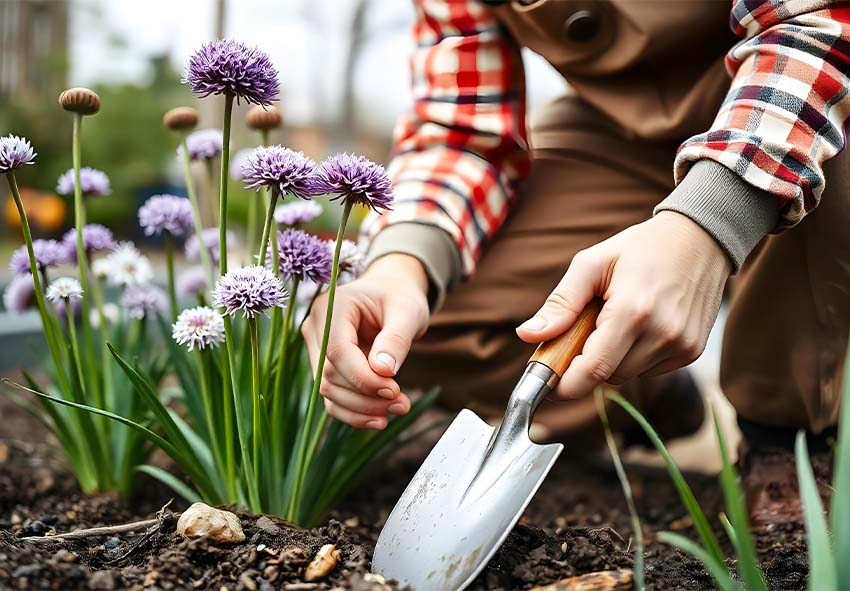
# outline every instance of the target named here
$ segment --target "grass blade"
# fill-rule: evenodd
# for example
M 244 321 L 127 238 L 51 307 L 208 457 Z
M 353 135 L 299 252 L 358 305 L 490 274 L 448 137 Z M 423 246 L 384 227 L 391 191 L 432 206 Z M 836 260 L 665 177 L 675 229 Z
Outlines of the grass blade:
M 838 436 L 835 452 L 833 484 L 834 489 L 832 495 L 830 516 L 834 547 L 834 557 L 850 557 L 850 509 L 846 501 L 850 498 L 850 353 L 848 353 L 845 363 L 841 413 L 839 421 Z M 837 573 L 838 581 L 845 585 L 850 585 L 850 559 L 837 560 Z
M 671 545 L 692 556 L 704 565 L 722 591 L 741 591 L 741 589 L 733 580 L 728 571 L 724 562 L 717 560 L 703 548 L 691 540 L 683 536 L 669 532 L 661 532 L 657 535 L 657 539 L 663 543 Z
M 803 505 L 807 539 L 808 560 L 810 569 L 807 587 L 810 591 L 838 591 L 838 583 L 835 558 L 832 554 L 830 541 L 823 507 L 808 454 L 805 433 L 801 430 L 797 435 L 795 449 L 799 485 L 801 498 Z
M 201 496 L 185 483 L 172 474 L 158 467 L 150 465 L 137 466 L 137 471 L 145 473 L 166 485 L 191 504 L 202 500 Z

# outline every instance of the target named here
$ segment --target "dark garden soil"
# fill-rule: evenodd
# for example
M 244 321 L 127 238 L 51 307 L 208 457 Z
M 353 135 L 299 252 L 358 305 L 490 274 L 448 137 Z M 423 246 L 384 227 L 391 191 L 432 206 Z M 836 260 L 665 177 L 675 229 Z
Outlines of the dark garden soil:
M 391 464 L 368 476 L 322 527 L 303 531 L 275 518 L 239 514 L 246 539 L 243 543 L 217 545 L 201 540 L 186 541 L 175 532 L 175 514 L 186 507 L 177 498 L 154 525 L 136 532 L 96 536 L 78 540 L 30 543 L 20 537 L 56 533 L 152 518 L 171 495 L 168 490 L 146 479 L 137 498 L 126 502 L 107 495 L 84 496 L 41 445 L 24 444 L 6 439 L 0 442 L 0 589 L 129 589 L 133 591 L 191 589 L 223 591 L 355 589 L 393 589 L 392 584 L 368 573 L 375 539 L 394 502 L 429 448 L 429 441 L 403 451 Z M 618 482 L 607 462 L 581 463 L 565 453 L 506 542 L 471 589 L 527 589 L 577 575 L 632 567 L 631 528 Z M 665 473 L 652 469 L 628 467 L 648 545 L 645 553 L 648 590 L 713 590 L 709 575 L 693 559 L 654 541 L 654 533 L 666 529 L 692 536 L 689 519 Z M 801 527 L 795 526 L 760 532 L 756 538 L 771 588 L 785 590 L 804 589 L 807 567 Z M 324 544 L 334 544 L 340 553 L 339 562 L 326 578 L 308 584 L 300 578 L 306 565 Z M 717 516 L 722 502 L 715 478 L 691 474 L 687 477 L 707 514 Z

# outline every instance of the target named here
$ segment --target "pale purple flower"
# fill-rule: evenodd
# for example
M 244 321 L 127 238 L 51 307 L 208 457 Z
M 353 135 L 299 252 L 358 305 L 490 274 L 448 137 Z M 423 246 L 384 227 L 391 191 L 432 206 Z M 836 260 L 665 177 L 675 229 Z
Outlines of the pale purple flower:
M 36 306 L 36 293 L 32 275 L 28 273 L 13 276 L 4 291 L 3 296 L 3 301 L 4 307 L 7 311 L 15 313 L 21 313 L 30 308 Z
M 394 196 L 391 182 L 383 167 L 362 156 L 343 153 L 325 160 L 319 167 L 318 179 L 314 188 L 317 194 L 336 194 L 331 200 L 341 199 L 346 203 L 363 205 L 379 213 L 383 210 L 390 209 Z
M 255 148 L 243 148 L 236 152 L 231 159 L 229 173 L 232 179 L 236 181 L 243 181 L 243 176 L 242 169 L 249 156 L 254 152 Z
M 224 321 L 221 314 L 211 308 L 199 306 L 181 311 L 172 328 L 172 337 L 179 345 L 188 345 L 188 350 L 211 348 L 225 341 Z
M 181 236 L 193 229 L 193 213 L 190 201 L 186 198 L 165 194 L 152 196 L 139 208 L 138 213 L 139 224 L 144 230 L 147 236 L 159 235 L 166 231 L 174 236 Z
M 211 95 L 233 95 L 237 101 L 244 100 L 249 103 L 265 106 L 278 98 L 279 91 L 278 74 L 267 54 L 256 48 L 250 48 L 243 43 L 228 39 L 207 42 L 190 58 L 184 82 L 188 84 L 192 93 L 201 98 Z
M 55 240 L 37 239 L 33 241 L 33 249 L 38 271 L 67 262 L 67 253 L 63 244 Z M 26 245 L 22 245 L 15 250 L 12 254 L 9 267 L 12 272 L 19 274 L 30 273 L 30 263 L 27 250 Z
M 113 302 L 105 302 L 102 307 L 103 317 L 107 326 L 115 326 L 120 320 L 121 311 L 117 304 Z M 101 319 L 100 311 L 96 309 L 92 309 L 90 312 L 90 322 L 93 328 L 99 328 Z
M 357 244 L 350 240 L 343 240 L 340 248 L 339 265 L 339 280 L 340 284 L 349 282 L 355 279 L 361 275 L 365 269 L 365 253 L 359 248 Z M 336 241 L 331 240 L 326 243 L 330 252 L 333 253 L 336 245 Z
M 202 241 L 206 247 L 212 261 L 217 263 L 220 259 L 220 243 L 219 228 L 214 227 L 202 229 Z M 197 262 L 200 257 L 200 251 L 197 235 L 192 234 L 186 241 L 184 246 L 186 258 L 193 262 Z M 235 245 L 236 237 L 232 232 L 227 231 L 227 243 L 231 246 Z
M 281 282 L 269 269 L 255 265 L 250 265 L 230 272 L 219 278 L 213 291 L 213 297 L 214 305 L 224 309 L 225 314 L 232 316 L 241 311 L 245 318 L 252 319 L 259 315 L 265 315 L 270 308 L 277 307 L 283 307 L 286 303 L 288 295 Z
M 213 128 L 194 131 L 186 137 L 186 145 L 188 149 L 190 161 L 201 161 L 213 159 L 219 155 L 222 151 L 223 143 L 222 130 Z M 182 157 L 183 151 L 183 146 L 179 145 L 177 150 L 178 156 Z
M 117 243 L 111 230 L 104 226 L 99 224 L 86 224 L 83 228 L 83 243 L 85 251 L 89 254 L 112 249 L 116 247 Z M 76 263 L 77 259 L 76 244 L 76 229 L 72 228 L 64 234 L 62 241 L 66 252 L 66 258 L 68 262 Z
M 242 178 L 246 189 L 259 189 L 265 187 L 278 191 L 282 195 L 288 194 L 305 199 L 315 194 L 316 174 L 316 164 L 302 153 L 278 145 L 257 147 L 247 158 L 242 168 Z
M 76 279 L 68 277 L 60 277 L 52 282 L 48 287 L 46 293 L 46 299 L 52 303 L 57 304 L 61 301 L 66 302 L 76 300 L 81 300 L 83 296 L 83 290 L 80 282 Z
M 290 202 L 277 206 L 274 212 L 274 218 L 277 224 L 292 226 L 308 223 L 322 214 L 323 209 L 321 205 L 311 200 Z
M 161 314 L 166 312 L 168 305 L 167 296 L 163 290 L 155 286 L 148 284 L 130 285 L 123 292 L 120 300 L 120 304 L 122 308 L 126 309 L 131 317 L 137 319 L 141 319 L 150 314 Z
M 301 306 L 306 306 L 310 304 L 323 285 L 308 281 L 299 283 L 296 295 L 296 302 Z
M 316 236 L 297 229 L 288 229 L 283 232 L 278 232 L 279 269 L 281 274 L 289 279 L 308 280 L 318 283 L 328 283 L 331 277 L 332 257 L 326 246 L 325 242 Z
M 94 196 L 106 196 L 111 194 L 111 187 L 109 178 L 105 173 L 99 170 L 88 167 L 83 167 L 80 171 L 80 179 L 83 195 L 87 197 Z M 69 195 L 73 194 L 75 185 L 74 178 L 74 170 L 70 169 L 59 177 L 56 188 L 56 192 L 61 195 Z
M 105 276 L 112 285 L 130 286 L 144 284 L 152 280 L 153 276 L 153 269 L 149 259 L 138 251 L 132 242 L 121 242 L 109 255 L 92 263 L 93 271 L 99 278 Z
M 175 288 L 177 295 L 183 298 L 193 298 L 206 293 L 208 288 L 207 281 L 208 277 L 204 268 L 198 264 L 185 269 L 177 275 L 175 282 Z
M 36 155 L 29 141 L 24 138 L 10 134 L 0 138 L 0 174 L 7 173 L 27 165 L 33 164 Z

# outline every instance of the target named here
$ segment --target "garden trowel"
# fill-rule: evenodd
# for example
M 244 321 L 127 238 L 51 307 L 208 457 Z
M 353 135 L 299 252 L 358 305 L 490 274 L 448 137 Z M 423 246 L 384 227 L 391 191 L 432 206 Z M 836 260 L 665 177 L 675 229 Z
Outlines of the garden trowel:
M 536 408 L 551 391 L 575 356 L 580 353 L 588 336 L 594 329 L 603 302 L 596 298 L 584 310 L 569 331 L 537 348 L 509 399 L 504 418 L 497 428 L 492 427 L 467 408 L 461 411 L 434 447 L 394 507 L 378 539 L 373 558 L 373 572 L 398 581 L 401 587 L 408 586 L 415 591 L 464 589 L 486 565 L 510 532 L 563 449 L 561 444 L 536 445 L 529 437 L 529 430 Z

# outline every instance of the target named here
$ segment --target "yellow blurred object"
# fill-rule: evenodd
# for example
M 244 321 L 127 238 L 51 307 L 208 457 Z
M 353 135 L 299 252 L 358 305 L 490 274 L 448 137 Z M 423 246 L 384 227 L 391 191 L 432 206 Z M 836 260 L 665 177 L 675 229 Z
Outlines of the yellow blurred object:
M 58 231 L 64 224 L 67 212 L 66 203 L 56 194 L 23 188 L 21 192 L 21 198 L 25 209 L 32 224 L 48 234 Z M 6 221 L 10 228 L 20 229 L 20 221 L 17 210 L 11 195 L 6 197 L 4 212 Z

